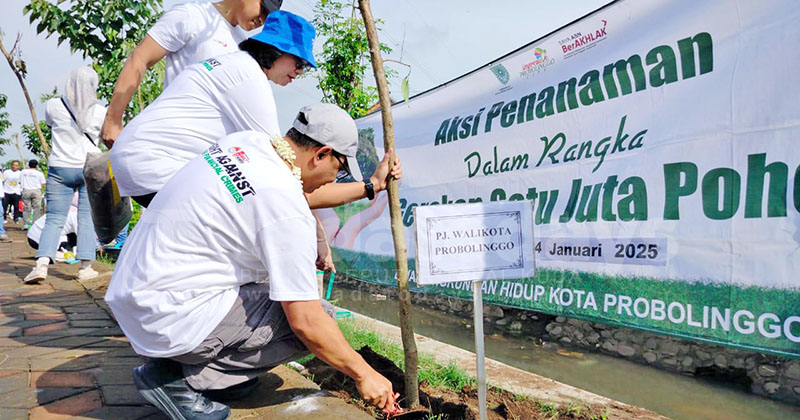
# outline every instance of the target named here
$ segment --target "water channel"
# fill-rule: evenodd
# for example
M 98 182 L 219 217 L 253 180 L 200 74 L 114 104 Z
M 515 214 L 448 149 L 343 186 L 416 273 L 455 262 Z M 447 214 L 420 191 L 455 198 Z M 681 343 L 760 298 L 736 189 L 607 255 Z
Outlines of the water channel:
M 623 402 L 648 409 L 677 420 L 781 420 L 800 419 L 800 407 L 784 404 L 751 394 L 737 386 L 729 386 L 719 381 L 699 379 L 655 369 L 619 358 L 591 352 L 577 352 L 573 349 L 561 349 L 556 346 L 541 347 L 526 339 L 495 334 L 485 336 L 486 356 L 527 371 Z M 472 322 L 449 314 L 416 306 L 413 311 L 415 332 L 467 350 L 474 351 L 472 329 L 467 325 Z M 398 325 L 397 302 L 390 300 L 378 301 L 366 294 L 342 289 L 336 294 L 339 306 L 394 325 Z

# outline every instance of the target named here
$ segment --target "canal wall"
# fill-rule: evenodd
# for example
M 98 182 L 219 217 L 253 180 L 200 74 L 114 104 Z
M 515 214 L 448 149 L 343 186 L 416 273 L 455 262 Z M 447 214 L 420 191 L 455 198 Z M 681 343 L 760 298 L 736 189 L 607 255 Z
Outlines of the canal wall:
M 800 405 L 800 360 L 786 358 L 736 349 L 718 345 L 680 339 L 639 330 L 592 322 L 489 304 L 484 304 L 485 328 L 489 332 L 527 337 L 546 347 L 564 346 L 578 349 L 594 351 L 627 359 L 645 365 L 690 376 L 713 378 L 731 383 L 736 382 L 750 389 L 753 393 L 773 399 Z M 412 300 L 414 304 L 445 312 L 465 318 L 465 322 L 472 322 L 472 302 L 445 296 L 412 292 Z M 335 280 L 336 284 L 358 292 L 361 299 L 379 299 L 396 297 L 397 288 L 365 282 L 338 274 Z

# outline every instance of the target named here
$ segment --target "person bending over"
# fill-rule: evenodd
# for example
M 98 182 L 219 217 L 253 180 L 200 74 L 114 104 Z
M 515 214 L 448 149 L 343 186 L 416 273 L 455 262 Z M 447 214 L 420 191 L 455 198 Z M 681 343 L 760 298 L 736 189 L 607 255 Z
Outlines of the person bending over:
M 395 402 L 391 383 L 373 369 L 349 345 L 337 327 L 332 306 L 320 299 L 315 272 L 316 245 L 315 222 L 304 195 L 334 181 L 356 165 L 357 135 L 355 124 L 346 112 L 332 104 L 315 104 L 303 108 L 284 138 L 253 131 L 235 133 L 220 139 L 178 171 L 155 197 L 126 242 L 113 275 L 105 299 L 136 352 L 153 360 L 133 370 L 135 383 L 141 395 L 173 419 L 227 419 L 231 409 L 213 399 L 241 397 L 257 385 L 260 372 L 311 353 L 353 379 L 364 400 L 384 410 Z

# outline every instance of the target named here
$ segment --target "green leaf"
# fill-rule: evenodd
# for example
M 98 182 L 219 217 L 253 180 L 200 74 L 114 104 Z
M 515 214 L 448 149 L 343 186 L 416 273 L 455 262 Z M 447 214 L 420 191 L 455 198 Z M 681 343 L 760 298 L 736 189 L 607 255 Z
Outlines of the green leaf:
M 409 74 L 402 79 L 401 86 L 401 92 L 403 96 L 405 102 L 408 103 L 410 95 L 409 82 Z

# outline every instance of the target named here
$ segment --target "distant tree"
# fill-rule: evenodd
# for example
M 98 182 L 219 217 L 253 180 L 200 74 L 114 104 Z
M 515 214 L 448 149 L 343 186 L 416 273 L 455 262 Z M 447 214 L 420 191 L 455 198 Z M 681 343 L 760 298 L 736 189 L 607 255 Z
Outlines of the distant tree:
M 93 66 L 99 77 L 98 97 L 110 101 L 115 83 L 127 57 L 162 13 L 162 0 L 57 0 L 55 4 L 45 0 L 32 0 L 24 9 L 24 13 L 29 14 L 31 24 L 36 23 L 37 33 L 58 34 L 58 45 L 67 40 L 71 50 L 93 60 Z M 124 120 L 129 120 L 160 94 L 162 87 L 164 64 L 163 60 L 145 73 L 135 100 L 131 102 L 124 115 Z
M 0 146 L 6 145 L 10 144 L 11 140 L 10 138 L 6 138 L 5 135 L 8 130 L 12 125 L 9 119 L 9 113 L 5 109 L 7 102 L 7 95 L 3 94 L 0 94 Z M 5 156 L 5 151 L 0 147 L 0 156 Z
M 21 130 L 23 137 L 25 140 L 25 147 L 32 153 L 42 162 L 46 162 L 49 158 L 45 154 L 42 147 L 41 142 L 32 124 L 24 124 Z M 46 124 L 44 121 L 39 121 L 39 128 L 46 140 L 48 147 L 52 146 L 52 131 Z
M 336 104 L 348 112 L 354 119 L 367 114 L 370 109 L 378 100 L 377 87 L 365 85 L 364 78 L 370 65 L 369 46 L 365 28 L 358 7 L 351 3 L 332 0 L 320 0 L 315 6 L 313 23 L 320 38 L 324 40 L 321 53 L 317 57 L 318 68 L 315 73 L 318 80 L 318 87 L 323 93 L 323 101 Z M 386 54 L 391 53 L 391 48 L 381 43 L 381 51 Z M 392 69 L 385 69 L 389 78 L 397 74 Z

